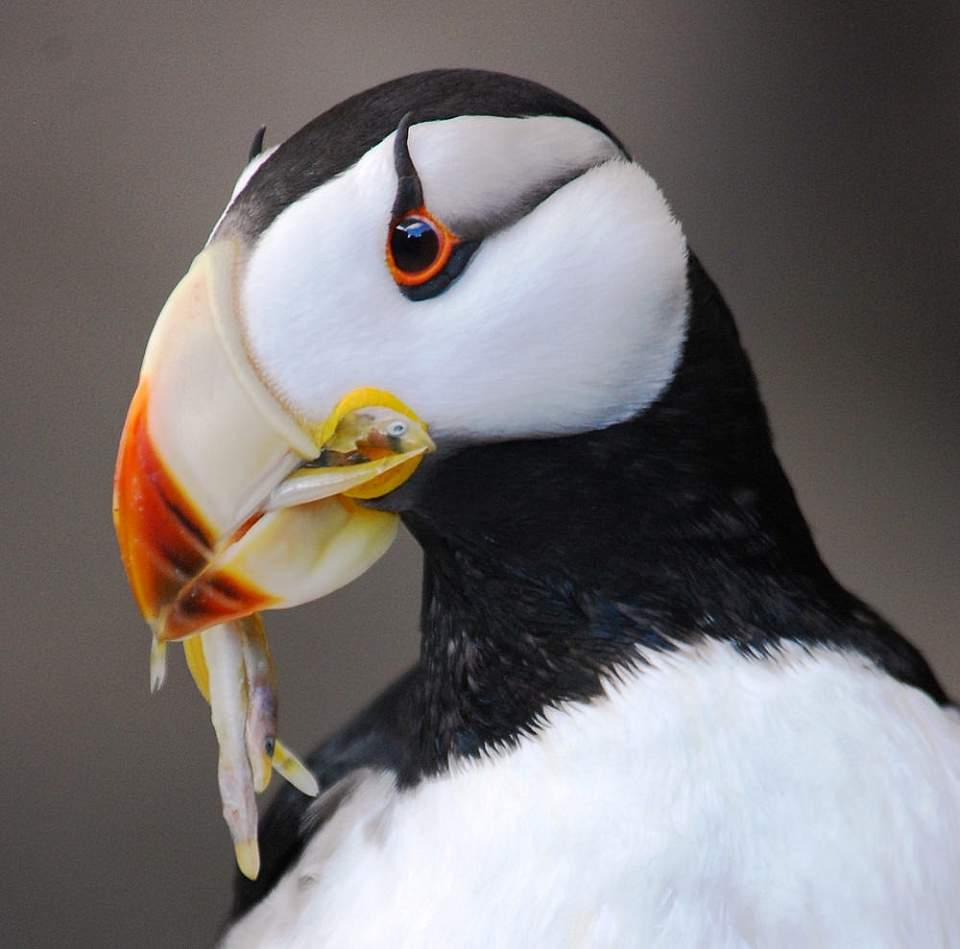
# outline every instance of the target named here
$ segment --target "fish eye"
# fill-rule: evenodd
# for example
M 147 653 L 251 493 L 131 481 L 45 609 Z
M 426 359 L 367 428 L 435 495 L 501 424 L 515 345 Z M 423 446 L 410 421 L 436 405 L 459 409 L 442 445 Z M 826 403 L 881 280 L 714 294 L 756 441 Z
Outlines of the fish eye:
M 395 420 L 388 426 L 387 431 L 388 436 L 395 438 L 400 437 L 405 434 L 407 430 L 407 426 L 405 422 L 399 420 Z
M 443 270 L 458 239 L 440 222 L 423 209 L 419 209 L 392 222 L 387 243 L 387 262 L 394 280 L 402 286 L 418 286 L 427 282 Z

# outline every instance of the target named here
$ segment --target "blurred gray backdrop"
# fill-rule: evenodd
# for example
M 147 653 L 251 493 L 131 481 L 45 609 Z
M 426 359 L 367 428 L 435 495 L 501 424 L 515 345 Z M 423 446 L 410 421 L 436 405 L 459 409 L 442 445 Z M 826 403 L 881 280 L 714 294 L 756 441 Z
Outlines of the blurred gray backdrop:
M 175 655 L 167 688 L 151 698 L 147 678 L 148 637 L 122 576 L 110 519 L 111 477 L 116 444 L 147 336 L 165 298 L 201 246 L 243 164 L 252 132 L 264 122 L 272 144 L 342 98 L 391 76 L 440 65 L 471 65 L 518 73 L 555 87 L 603 117 L 661 184 L 701 258 L 729 300 L 758 371 L 783 458 L 827 560 L 845 583 L 884 612 L 923 649 L 953 695 L 960 695 L 957 485 L 960 474 L 960 324 L 956 282 L 960 236 L 960 99 L 958 3 L 702 3 L 442 2 L 138 3 L 120 0 L 8 3 L 0 11 L 0 281 L 3 486 L 2 565 L 0 940 L 4 946 L 202 946 L 210 943 L 227 906 L 234 859 L 215 790 L 216 747 L 206 710 Z M 416 657 L 419 578 L 418 550 L 406 537 L 370 575 L 319 604 L 267 617 L 281 679 L 282 735 L 304 753 Z

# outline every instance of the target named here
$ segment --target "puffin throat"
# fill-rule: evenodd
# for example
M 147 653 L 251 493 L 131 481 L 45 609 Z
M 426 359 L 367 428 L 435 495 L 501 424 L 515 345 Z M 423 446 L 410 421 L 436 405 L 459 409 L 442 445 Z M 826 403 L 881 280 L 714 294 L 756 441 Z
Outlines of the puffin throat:
M 545 709 L 569 701 L 588 701 L 602 694 L 606 680 L 642 663 L 643 651 L 671 649 L 709 637 L 732 641 L 748 655 L 764 656 L 784 639 L 858 649 L 896 676 L 942 696 L 926 665 L 877 616 L 836 582 L 822 561 L 774 450 L 756 382 L 730 313 L 712 282 L 691 254 L 688 272 L 690 307 L 688 334 L 675 378 L 654 404 L 629 422 L 575 436 L 472 446 L 428 466 L 402 518 L 425 552 L 422 614 L 421 763 L 426 771 L 442 769 L 451 757 L 511 744 L 540 727 Z

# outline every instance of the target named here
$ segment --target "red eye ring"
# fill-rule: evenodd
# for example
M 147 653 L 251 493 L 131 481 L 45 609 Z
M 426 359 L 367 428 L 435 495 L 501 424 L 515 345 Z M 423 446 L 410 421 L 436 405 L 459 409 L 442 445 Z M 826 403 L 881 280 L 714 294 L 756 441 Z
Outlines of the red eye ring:
M 386 244 L 386 262 L 395 282 L 402 286 L 421 286 L 443 271 L 460 239 L 424 207 L 420 205 L 391 222 Z M 410 241 L 424 242 L 423 246 L 413 249 L 407 247 Z

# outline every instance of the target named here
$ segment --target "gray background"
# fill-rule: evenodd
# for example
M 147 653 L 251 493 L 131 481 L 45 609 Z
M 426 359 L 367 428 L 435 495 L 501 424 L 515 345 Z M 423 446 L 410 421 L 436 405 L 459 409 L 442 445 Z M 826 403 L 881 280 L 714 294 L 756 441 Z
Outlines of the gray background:
M 958 555 L 958 250 L 960 246 L 958 24 L 948 5 L 823 3 L 621 4 L 480 2 L 168 4 L 33 2 L 0 10 L 0 313 L 2 317 L 2 568 L 0 940 L 4 946 L 200 946 L 210 941 L 227 904 L 233 857 L 216 796 L 214 741 L 206 711 L 175 655 L 169 684 L 158 697 L 147 694 L 147 636 L 122 576 L 110 522 L 110 485 L 116 443 L 148 333 L 163 301 L 202 244 L 241 167 L 253 130 L 265 122 L 272 143 L 352 92 L 401 73 L 441 65 L 473 65 L 526 74 L 568 94 L 604 118 L 661 184 L 699 254 L 728 297 L 756 365 L 785 462 L 828 561 L 847 584 L 882 610 L 921 646 L 953 695 L 960 694 Z M 406 538 L 368 576 L 322 603 L 267 619 L 281 675 L 284 738 L 304 752 L 414 658 L 419 554 Z

